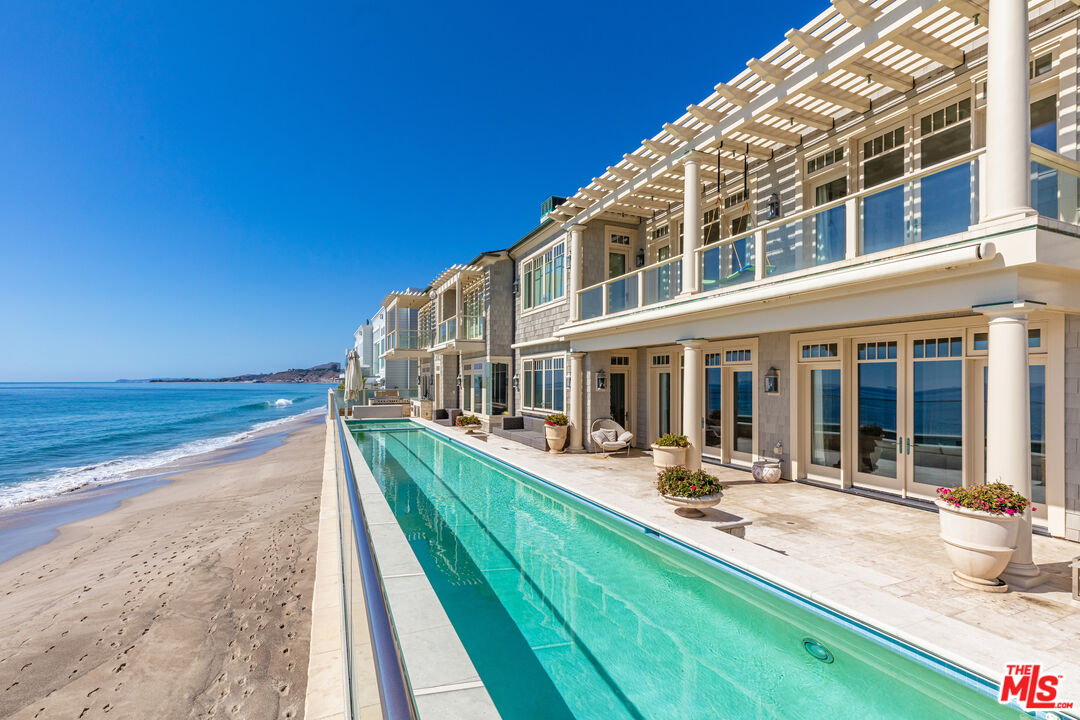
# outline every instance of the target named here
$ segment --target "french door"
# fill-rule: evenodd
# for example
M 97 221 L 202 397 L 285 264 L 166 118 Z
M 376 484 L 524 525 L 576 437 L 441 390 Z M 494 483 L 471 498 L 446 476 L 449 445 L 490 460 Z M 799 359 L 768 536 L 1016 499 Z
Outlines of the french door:
M 852 398 L 855 429 L 854 466 L 851 473 L 853 486 L 902 494 L 904 478 L 903 455 L 903 406 L 905 370 L 901 356 L 904 345 L 903 336 L 883 336 L 852 341 L 854 376 Z
M 621 355 L 613 353 L 610 359 L 609 388 L 609 415 L 613 420 L 624 428 L 631 431 L 633 423 L 632 402 L 633 393 L 631 388 L 632 376 L 629 355 Z
M 803 423 L 803 454 L 808 459 L 810 473 L 839 479 L 842 464 L 843 442 L 843 432 L 847 429 L 842 426 L 843 405 L 842 370 L 840 362 L 806 364 L 802 366 L 801 384 L 805 391 L 802 411 L 809 422 Z
M 678 435 L 681 431 L 681 368 L 679 360 L 681 356 L 680 348 L 649 353 L 650 362 L 649 443 L 664 434 L 673 433 Z

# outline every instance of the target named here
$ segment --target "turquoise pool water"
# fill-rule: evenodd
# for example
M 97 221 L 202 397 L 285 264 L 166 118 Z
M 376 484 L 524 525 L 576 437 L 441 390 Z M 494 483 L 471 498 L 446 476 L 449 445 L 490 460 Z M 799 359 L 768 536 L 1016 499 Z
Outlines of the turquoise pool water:
M 409 422 L 353 424 L 354 437 L 502 716 L 508 720 L 523 718 L 677 719 L 682 718 L 990 718 L 1023 716 L 969 686 L 977 681 L 955 668 L 933 669 L 911 657 L 913 649 L 888 647 L 861 628 L 679 546 L 528 475 Z M 803 645 L 808 638 L 830 653 L 832 663 L 816 659 Z

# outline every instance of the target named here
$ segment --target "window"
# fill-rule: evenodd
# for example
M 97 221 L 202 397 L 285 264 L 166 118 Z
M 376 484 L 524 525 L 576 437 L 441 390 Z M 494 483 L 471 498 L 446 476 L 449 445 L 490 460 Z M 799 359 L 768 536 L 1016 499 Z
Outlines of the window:
M 802 359 L 817 359 L 834 358 L 838 356 L 838 343 L 822 343 L 820 344 L 803 345 L 801 355 Z
M 720 208 L 716 207 L 705 211 L 703 218 L 704 240 L 704 244 L 709 244 L 720 240 L 720 222 L 722 215 Z
M 1052 95 L 1032 103 L 1030 110 L 1031 132 L 1031 143 L 1056 152 L 1057 148 L 1057 95 Z
M 839 147 L 812 158 L 807 161 L 807 174 L 812 174 L 832 165 L 842 161 L 844 157 L 844 147 Z
M 901 127 L 865 141 L 863 145 L 863 165 L 864 187 L 871 187 L 904 175 L 904 128 Z
M 488 414 L 493 415 L 507 415 L 509 406 L 508 402 L 509 372 L 509 367 L 507 363 L 489 363 L 490 379 L 489 384 L 491 396 Z
M 629 366 L 630 362 L 628 356 L 616 356 L 612 355 L 610 359 L 610 365 L 615 366 Z
M 541 254 L 522 262 L 522 303 L 525 310 L 545 304 L 564 297 L 565 293 L 565 243 L 560 242 L 552 248 Z
M 670 226 L 666 224 L 656 228 L 652 232 L 652 240 L 658 240 L 669 236 L 670 232 Z
M 897 343 L 894 341 L 886 342 L 871 342 L 859 343 L 857 347 L 859 360 L 874 360 L 897 359 Z
M 670 365 L 670 355 L 653 355 L 652 358 L 652 366 L 665 366 Z
M 1029 78 L 1032 79 L 1048 73 L 1051 71 L 1053 63 L 1052 53 L 1048 53 L 1037 58 L 1029 62 Z
M 619 277 L 629 271 L 629 261 L 631 242 L 631 235 L 625 230 L 608 230 L 608 279 Z
M 936 338 L 915 340 L 913 346 L 913 358 L 959 358 L 963 356 L 963 343 L 961 337 L 948 337 L 944 338 Z
M 751 361 L 751 350 L 729 350 L 725 352 L 725 363 L 745 363 Z
M 564 358 L 559 356 L 539 359 L 527 360 L 523 361 L 523 406 L 531 409 L 561 412 L 564 408 Z
M 971 103 L 970 98 L 965 98 L 955 103 L 948 105 L 922 117 L 920 121 L 920 133 L 921 167 L 927 167 L 971 151 Z
M 724 208 L 729 209 L 738 205 L 746 202 L 747 198 L 745 190 L 740 190 L 735 193 L 724 198 Z
M 847 177 L 841 177 L 815 187 L 815 193 L 814 202 L 815 206 L 822 205 L 842 198 L 847 195 Z
M 612 233 L 610 236 L 610 243 L 614 245 L 631 246 L 631 239 L 629 235 L 618 233 Z

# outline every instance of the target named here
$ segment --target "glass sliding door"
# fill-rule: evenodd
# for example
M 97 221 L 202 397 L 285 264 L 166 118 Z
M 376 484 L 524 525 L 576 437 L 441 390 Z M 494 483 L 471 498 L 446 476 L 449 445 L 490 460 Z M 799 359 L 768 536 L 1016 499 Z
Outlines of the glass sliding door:
M 856 428 L 853 485 L 899 493 L 903 490 L 899 464 L 902 448 L 899 444 L 900 410 L 899 398 L 901 377 L 899 352 L 902 341 L 895 339 L 881 338 L 853 343 L 856 362 L 856 374 L 854 392 L 854 413 Z
M 723 370 L 720 364 L 720 353 L 706 354 L 705 383 L 705 402 L 704 453 L 718 456 L 722 456 L 722 443 L 723 439 L 722 426 L 723 410 L 722 406 Z
M 649 387 L 649 442 L 667 433 L 679 434 L 681 426 L 680 381 L 678 370 L 680 349 L 673 349 L 650 355 Z
M 627 397 L 627 373 L 613 370 L 610 374 L 610 415 L 612 420 L 624 428 L 628 428 Z
M 909 464 L 907 494 L 929 499 L 935 498 L 938 487 L 959 487 L 963 481 L 963 380 L 963 335 L 949 335 L 942 337 L 913 339 L 911 343 L 910 454 L 905 451 Z
M 732 423 L 732 439 L 731 450 L 732 454 L 742 454 L 750 458 L 754 452 L 753 443 L 753 372 L 749 370 L 736 370 L 731 373 Z
M 660 436 L 671 433 L 672 400 L 671 383 L 671 375 L 670 371 L 664 371 L 657 374 L 658 399 L 657 410 L 658 436 Z
M 841 369 L 837 367 L 817 368 L 809 368 L 809 446 L 810 464 L 824 468 L 837 469 L 841 468 L 841 439 L 842 435 L 841 422 L 842 408 L 841 385 Z

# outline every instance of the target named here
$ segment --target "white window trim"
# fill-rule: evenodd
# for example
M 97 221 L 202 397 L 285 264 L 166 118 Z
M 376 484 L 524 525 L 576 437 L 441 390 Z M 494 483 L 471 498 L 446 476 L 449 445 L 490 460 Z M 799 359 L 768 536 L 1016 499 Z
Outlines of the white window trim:
M 536 355 L 524 356 L 520 358 L 519 373 L 520 382 L 518 392 L 520 396 L 519 410 L 545 414 L 560 413 L 565 413 L 567 409 L 566 386 L 568 371 L 567 353 L 563 352 L 555 352 Z M 554 409 L 554 402 L 552 402 L 552 409 L 534 406 L 525 404 L 525 362 L 534 362 L 538 361 L 542 362 L 548 359 L 553 360 L 560 357 L 563 361 L 563 408 L 558 410 Z
M 519 301 L 518 299 L 519 316 L 524 317 L 540 311 L 549 309 L 568 302 L 569 289 L 568 284 L 568 270 L 566 266 L 569 250 L 569 236 L 564 234 L 549 244 L 518 260 L 517 262 Z M 542 257 L 549 251 L 553 251 L 559 244 L 563 244 L 563 294 L 547 302 L 534 304 L 530 307 L 525 308 L 525 279 L 524 266 L 538 257 Z

